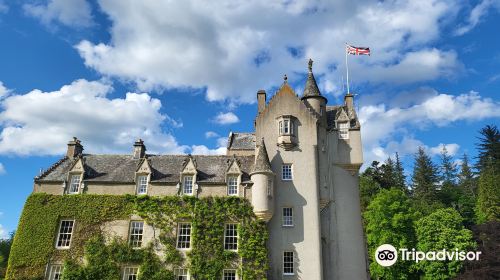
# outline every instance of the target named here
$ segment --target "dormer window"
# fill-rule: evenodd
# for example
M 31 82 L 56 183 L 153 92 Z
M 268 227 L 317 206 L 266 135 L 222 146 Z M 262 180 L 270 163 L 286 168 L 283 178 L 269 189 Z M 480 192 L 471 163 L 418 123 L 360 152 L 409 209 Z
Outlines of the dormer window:
M 193 195 L 193 176 L 184 176 L 183 180 L 182 189 L 182 194 L 187 195 Z
M 349 139 L 349 123 L 347 122 L 338 122 L 339 139 Z
M 279 134 L 282 135 L 293 135 L 294 133 L 294 128 L 293 123 L 291 119 L 286 118 L 280 121 L 279 122 Z
M 80 189 L 81 174 L 74 174 L 70 176 L 70 185 L 68 190 L 68 194 L 78 194 Z
M 148 176 L 146 175 L 138 175 L 137 178 L 137 194 L 140 195 L 147 194 L 148 182 Z
M 286 150 L 290 150 L 297 145 L 296 130 L 297 120 L 294 116 L 288 115 L 282 115 L 277 118 L 278 130 L 278 146 L 282 147 Z

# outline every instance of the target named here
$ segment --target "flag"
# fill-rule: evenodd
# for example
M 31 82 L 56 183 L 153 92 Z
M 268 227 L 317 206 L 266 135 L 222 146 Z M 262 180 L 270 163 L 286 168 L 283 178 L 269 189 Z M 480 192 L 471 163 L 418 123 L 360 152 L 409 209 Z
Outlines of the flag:
M 365 47 L 355 47 L 350 45 L 346 45 L 346 53 L 352 55 L 370 55 L 370 49 Z

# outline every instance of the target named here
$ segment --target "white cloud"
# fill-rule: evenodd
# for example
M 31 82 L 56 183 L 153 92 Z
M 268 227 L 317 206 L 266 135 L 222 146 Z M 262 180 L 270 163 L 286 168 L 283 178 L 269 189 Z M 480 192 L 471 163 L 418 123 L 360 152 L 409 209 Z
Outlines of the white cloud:
M 429 150 L 431 155 L 440 155 L 443 150 L 444 146 L 445 147 L 448 153 L 448 155 L 452 156 L 456 155 L 460 147 L 459 145 L 455 143 L 447 144 L 440 143 L 440 144 L 434 147 L 431 147 Z
M 231 124 L 239 122 L 239 119 L 234 113 L 230 112 L 225 113 L 219 112 L 213 121 L 218 124 L 223 125 Z
M 430 93 L 424 94 L 425 99 L 415 93 L 415 99 L 420 102 L 412 102 L 408 96 L 399 104 L 411 104 L 410 106 L 388 108 L 383 104 L 378 104 L 362 106 L 359 112 L 360 121 L 362 126 L 362 137 L 365 153 L 365 162 L 369 163 L 373 160 L 383 161 L 389 156 L 399 151 L 400 155 L 413 154 L 420 145 L 432 154 L 439 153 L 443 145 L 445 145 L 451 155 L 458 153 L 459 145 L 454 143 L 447 144 L 439 144 L 438 146 L 429 148 L 422 142 L 412 136 L 411 131 L 427 129 L 431 127 L 442 127 L 457 121 L 475 121 L 490 118 L 496 118 L 500 117 L 499 107 L 500 103 L 488 98 L 482 98 L 478 93 L 473 91 L 456 96 L 439 93 L 432 89 L 428 89 Z
M 5 97 L 10 93 L 10 90 L 6 88 L 3 84 L 4 83 L 0 81 L 0 100 L 1 100 Z
M 91 5 L 85 0 L 74 0 L 70 1 L 62 0 L 49 0 L 46 5 L 28 4 L 24 4 L 23 7 L 24 11 L 30 16 L 37 18 L 46 26 L 50 26 L 55 22 L 68 26 L 75 27 L 88 27 L 92 25 Z
M 468 32 L 478 25 L 492 7 L 496 6 L 496 8 L 500 10 L 500 0 L 483 0 L 478 4 L 471 10 L 468 18 L 467 19 L 465 24 L 460 26 L 455 30 L 455 34 L 460 36 Z
M 372 47 L 372 57 L 352 57 L 349 62 L 352 69 L 351 82 L 356 83 L 367 81 L 375 83 L 387 82 L 410 83 L 450 76 L 462 67 L 455 52 L 429 48 L 428 44 L 440 37 L 443 28 L 453 22 L 463 3 L 457 0 L 365 1 L 287 1 L 283 2 L 265 1 L 223 1 L 209 2 L 196 0 L 186 1 L 123 1 L 99 0 L 100 8 L 109 18 L 112 23 L 109 42 L 92 42 L 84 40 L 75 46 L 87 65 L 103 74 L 135 82 L 140 90 L 163 88 L 186 88 L 205 89 L 208 101 L 229 99 L 238 102 L 255 102 L 255 89 L 262 88 L 269 89 L 279 83 L 284 71 L 288 72 L 291 81 L 306 71 L 307 58 L 312 57 L 316 62 L 314 68 L 323 91 L 336 95 L 341 87 L 339 78 L 344 72 L 344 42 Z
M 0 163 L 0 175 L 2 175 L 6 173 L 5 167 L 4 167 L 3 163 Z M 1 215 L 2 214 L 4 214 L 0 212 L 0 217 Z
M 0 0 L 0 14 L 3 13 L 7 13 L 9 9 L 9 7 L 5 4 L 3 0 Z
M 220 135 L 215 132 L 211 131 L 207 131 L 206 133 L 205 131 L 205 138 L 210 139 L 208 138 L 212 138 L 219 137 L 219 136 Z
M 210 149 L 208 148 L 204 145 L 195 145 L 191 146 L 191 153 L 197 155 L 225 155 L 226 153 L 226 147 L 221 147 L 214 149 Z
M 228 138 L 226 137 L 221 137 L 217 139 L 217 147 L 227 147 Z
M 8 238 L 7 232 L 1 224 L 0 225 L 0 239 L 4 239 Z
M 124 98 L 108 98 L 107 94 L 112 91 L 112 86 L 102 81 L 95 81 L 77 80 L 69 85 L 65 85 L 59 90 L 51 92 L 43 92 L 37 89 L 25 94 L 11 95 L 0 102 L 3 110 L 0 114 L 0 122 L 2 129 L 0 136 L 0 154 L 33 155 L 53 155 L 65 153 L 67 141 L 73 136 L 81 138 L 86 152 L 130 152 L 134 139 L 141 138 L 145 140 L 149 152 L 174 153 L 183 153 L 189 151 L 189 147 L 180 145 L 172 135 L 162 131 L 161 125 L 169 116 L 160 113 L 161 102 L 145 93 L 127 93 Z

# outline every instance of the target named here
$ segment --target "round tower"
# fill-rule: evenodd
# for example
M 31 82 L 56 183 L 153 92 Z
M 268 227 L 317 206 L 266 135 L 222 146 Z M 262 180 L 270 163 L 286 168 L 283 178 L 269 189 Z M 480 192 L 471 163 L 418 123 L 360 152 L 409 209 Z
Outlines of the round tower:
M 305 86 L 303 95 L 301 100 L 318 114 L 326 121 L 326 107 L 327 99 L 323 96 L 321 94 L 317 85 L 312 69 L 313 60 L 309 58 L 308 67 L 308 77 Z
M 265 145 L 264 138 L 261 138 L 261 142 L 256 148 L 254 166 L 250 174 L 253 183 L 252 190 L 252 198 L 251 202 L 255 213 L 258 218 L 266 221 L 266 222 L 270 220 L 274 212 L 274 205 L 273 201 L 274 189 L 273 187 L 274 183 L 274 173 L 273 173 Z

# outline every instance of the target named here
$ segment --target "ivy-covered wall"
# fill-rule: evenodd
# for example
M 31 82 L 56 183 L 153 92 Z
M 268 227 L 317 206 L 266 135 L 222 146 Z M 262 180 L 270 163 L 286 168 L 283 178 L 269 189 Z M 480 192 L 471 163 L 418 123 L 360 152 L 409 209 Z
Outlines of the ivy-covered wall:
M 63 196 L 39 193 L 30 195 L 25 205 L 12 247 L 6 279 L 43 279 L 46 266 L 50 259 L 65 260 L 64 279 L 120 279 L 119 267 L 124 264 L 133 264 L 140 267 L 140 279 L 173 279 L 173 268 L 182 264 L 189 269 L 193 279 L 220 279 L 223 269 L 231 267 L 237 268 L 242 279 L 266 279 L 268 264 L 266 245 L 268 234 L 264 223 L 256 219 L 251 206 L 247 200 L 236 197 L 218 197 L 200 198 L 171 196 L 167 197 L 92 195 L 67 195 Z M 132 214 L 139 215 L 149 224 L 160 230 L 156 241 L 141 250 L 132 250 L 124 239 L 106 243 L 100 229 L 102 224 L 109 221 L 129 219 Z M 74 218 L 76 222 L 70 250 L 57 250 L 54 245 L 59 223 L 62 218 Z M 188 221 L 192 223 L 192 245 L 185 258 L 177 251 L 175 244 L 175 228 L 178 221 Z M 228 221 L 238 223 L 238 252 L 226 251 L 223 246 L 224 226 Z M 86 261 L 86 265 L 81 264 L 82 256 Z M 156 253 L 162 250 L 161 259 Z

